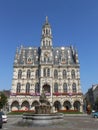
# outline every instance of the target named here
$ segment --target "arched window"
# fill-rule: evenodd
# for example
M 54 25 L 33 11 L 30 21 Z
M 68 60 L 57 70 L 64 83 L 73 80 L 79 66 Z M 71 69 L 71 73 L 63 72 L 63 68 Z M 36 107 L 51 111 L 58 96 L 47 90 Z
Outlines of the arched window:
M 50 57 L 48 57 L 47 59 L 48 63 L 50 61 Z
M 65 78 L 67 77 L 66 70 L 63 70 L 63 79 L 67 79 Z
M 62 63 L 65 63 L 66 59 L 65 61 L 65 58 L 62 58 Z
M 50 77 L 50 69 L 48 68 L 44 68 L 43 71 L 43 76 L 46 77 Z
M 48 31 L 50 35 L 50 28 Z
M 30 93 L 30 83 L 27 83 L 26 86 L 26 93 Z
M 22 70 L 19 70 L 18 73 L 18 79 L 21 79 L 22 77 Z
M 48 34 L 48 29 L 46 29 L 46 34 Z
M 36 77 L 38 80 L 39 74 L 39 72 L 37 68 L 36 73 Z
M 63 92 L 67 92 L 68 91 L 67 87 L 67 83 L 64 83 L 63 86 Z
M 45 28 L 43 31 L 45 35 Z
M 58 83 L 55 83 L 54 86 L 54 92 L 58 92 Z
M 72 86 L 72 91 L 76 93 L 77 92 L 76 87 L 76 83 L 73 83 Z
M 75 79 L 75 71 L 73 70 L 72 69 L 71 74 L 72 79 Z
M 58 71 L 56 70 L 54 70 L 54 78 L 57 79 L 58 77 Z
M 20 93 L 21 89 L 21 84 L 19 83 L 17 83 L 17 86 L 16 93 Z
M 27 70 L 27 79 L 30 79 L 31 75 L 31 71 L 29 70 Z
M 35 86 L 35 93 L 40 93 L 39 83 L 36 83 Z

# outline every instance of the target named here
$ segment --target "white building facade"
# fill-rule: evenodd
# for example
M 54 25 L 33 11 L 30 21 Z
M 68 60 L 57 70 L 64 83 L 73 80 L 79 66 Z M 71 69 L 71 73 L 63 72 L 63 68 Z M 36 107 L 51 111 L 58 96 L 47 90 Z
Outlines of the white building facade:
M 80 79 L 80 65 L 79 63 L 77 50 L 71 46 L 59 47 L 53 47 L 52 38 L 52 32 L 51 27 L 48 21 L 48 19 L 46 16 L 46 20 L 42 28 L 41 46 L 39 47 L 25 47 L 21 46 L 21 48 L 17 49 L 14 61 L 13 70 L 13 75 L 11 93 L 9 101 L 9 108 L 11 111 L 18 110 L 34 110 L 35 106 L 39 104 L 39 97 L 42 91 L 43 88 L 44 90 L 48 100 L 48 104 L 52 106 L 57 110 L 64 109 L 68 110 L 72 110 L 76 109 L 80 111 L 82 111 L 83 101 L 83 95 L 81 90 Z

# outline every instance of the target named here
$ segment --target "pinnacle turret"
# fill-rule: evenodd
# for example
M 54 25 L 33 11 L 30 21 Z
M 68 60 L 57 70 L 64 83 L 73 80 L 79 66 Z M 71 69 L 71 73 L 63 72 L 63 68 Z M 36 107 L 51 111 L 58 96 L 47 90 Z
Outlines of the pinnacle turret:
M 42 35 L 41 46 L 44 47 L 52 47 L 52 34 L 51 27 L 48 21 L 48 17 L 46 16 L 45 22 L 42 28 Z

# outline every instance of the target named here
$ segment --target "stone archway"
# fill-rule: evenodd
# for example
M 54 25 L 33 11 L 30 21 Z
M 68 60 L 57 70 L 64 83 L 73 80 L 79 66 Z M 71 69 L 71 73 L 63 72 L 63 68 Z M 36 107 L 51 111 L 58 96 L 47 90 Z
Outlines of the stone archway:
M 12 111 L 19 110 L 19 102 L 17 101 L 13 101 L 11 105 L 11 109 Z
M 30 109 L 30 106 L 28 101 L 24 101 L 21 105 L 21 110 L 25 110 L 26 111 Z
M 50 85 L 46 84 L 42 86 L 44 87 L 43 88 L 46 93 L 50 93 Z
M 80 111 L 80 109 L 81 103 L 79 101 L 75 101 L 73 105 L 74 106 L 74 110 L 76 110 Z
M 70 110 L 71 106 L 71 103 L 69 101 L 65 101 L 63 104 L 63 106 L 64 106 L 66 110 Z
M 32 104 L 31 106 L 34 106 L 39 105 L 39 102 L 35 100 Z
M 35 102 L 34 100 L 31 106 L 31 110 L 35 110 L 35 106 L 39 105 L 39 102 L 35 100 Z
M 61 108 L 61 103 L 59 101 L 55 101 L 53 106 L 55 107 L 55 110 L 60 110 Z

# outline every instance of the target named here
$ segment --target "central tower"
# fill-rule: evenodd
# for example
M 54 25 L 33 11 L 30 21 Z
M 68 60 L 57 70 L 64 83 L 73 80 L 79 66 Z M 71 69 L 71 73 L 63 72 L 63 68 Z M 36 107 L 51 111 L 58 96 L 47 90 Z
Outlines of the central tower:
M 52 68 L 53 64 L 53 53 L 52 38 L 52 34 L 51 27 L 48 21 L 48 17 L 46 16 L 45 22 L 43 26 L 42 27 L 42 33 L 41 40 L 40 55 L 40 67 L 39 65 L 41 72 L 40 81 L 40 85 L 41 89 L 40 87 L 41 91 L 43 88 L 47 93 L 51 93 L 52 96 L 52 91 L 53 87 L 52 89 L 53 85 L 52 82 L 53 82 L 52 80 L 53 76 L 52 72 L 53 70 L 53 66 Z

